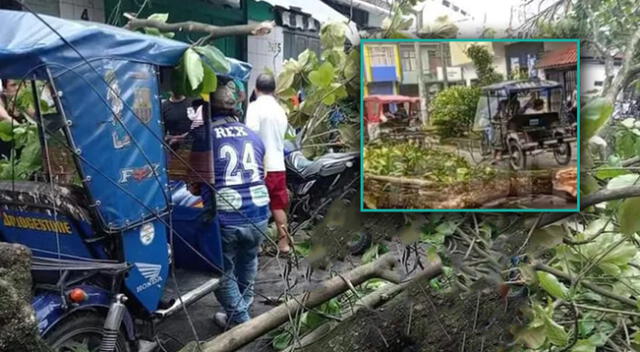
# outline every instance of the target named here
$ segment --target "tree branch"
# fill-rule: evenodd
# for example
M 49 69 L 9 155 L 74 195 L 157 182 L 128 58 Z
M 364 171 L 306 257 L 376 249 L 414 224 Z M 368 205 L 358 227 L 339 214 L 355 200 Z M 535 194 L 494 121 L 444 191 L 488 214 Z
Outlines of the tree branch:
M 124 27 L 130 30 L 136 30 L 142 28 L 154 28 L 164 32 L 180 32 L 203 33 L 207 34 L 210 39 L 214 39 L 228 36 L 247 35 L 264 35 L 269 34 L 276 24 L 272 21 L 267 21 L 259 23 L 239 25 L 223 26 L 217 26 L 199 22 L 190 21 L 171 23 L 166 23 L 158 20 L 142 19 L 137 19 L 133 13 L 125 13 L 124 15 L 129 21 Z
M 615 189 L 604 189 L 583 197 L 580 204 L 580 208 L 581 210 L 600 203 L 613 200 L 635 197 L 640 197 L 640 185 L 631 186 Z M 574 215 L 574 213 L 546 213 L 540 222 L 539 227 L 543 227 L 550 224 L 568 217 Z
M 634 56 L 640 42 L 640 27 L 631 35 L 624 52 L 623 61 L 623 65 L 616 75 L 611 86 L 608 91 L 602 93 L 614 101 L 619 92 L 624 88 L 624 84 L 630 80 L 634 75 L 640 72 L 640 64 L 634 64 Z
M 603 296 L 617 301 L 635 308 L 638 303 L 633 299 L 616 294 L 599 286 L 583 280 L 579 284 Z M 547 272 L 556 276 L 566 281 L 572 282 L 576 279 L 569 274 L 551 267 L 540 262 L 539 262 L 534 265 L 534 269 Z

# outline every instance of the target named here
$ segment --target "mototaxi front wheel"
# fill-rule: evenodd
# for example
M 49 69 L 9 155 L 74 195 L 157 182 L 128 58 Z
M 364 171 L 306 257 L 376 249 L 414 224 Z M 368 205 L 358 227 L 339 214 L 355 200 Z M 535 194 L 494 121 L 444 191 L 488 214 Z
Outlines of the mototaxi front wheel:
M 508 146 L 509 158 L 509 162 L 512 169 L 516 171 L 522 170 L 526 168 L 526 152 L 522 148 L 519 142 L 515 140 L 510 140 Z
M 50 331 L 44 336 L 44 340 L 54 351 L 59 352 L 94 351 L 98 351 L 102 340 L 103 332 L 103 326 L 106 315 L 102 315 L 94 311 L 80 311 L 69 316 L 60 322 Z M 114 352 L 130 352 L 131 348 L 121 328 L 117 337 Z
M 565 142 L 560 144 L 554 148 L 553 153 L 554 157 L 556 161 L 559 165 L 566 165 L 570 162 L 571 158 L 571 147 L 569 142 Z

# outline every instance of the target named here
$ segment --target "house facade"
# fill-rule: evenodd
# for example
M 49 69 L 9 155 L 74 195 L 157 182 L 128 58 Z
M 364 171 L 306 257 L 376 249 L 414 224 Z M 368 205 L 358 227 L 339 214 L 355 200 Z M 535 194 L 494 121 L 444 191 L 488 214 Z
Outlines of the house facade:
M 464 85 L 464 76 L 461 67 L 453 67 L 450 46 L 453 43 L 446 42 L 423 42 L 419 44 L 420 56 L 422 60 L 422 80 L 429 94 L 432 95 L 445 88 L 445 86 L 460 85 Z M 415 96 L 419 96 L 418 77 L 420 74 L 417 60 L 418 54 L 414 43 L 401 43 L 398 44 L 402 71 L 402 78 L 400 86 L 400 92 L 402 95 Z M 446 71 L 446 81 L 444 76 Z
M 400 84 L 402 80 L 402 70 L 400 60 L 400 54 L 398 45 L 391 43 L 366 43 L 363 48 L 364 52 L 364 95 L 391 95 L 400 93 Z
M 123 26 L 126 22 L 123 13 L 137 13 L 139 17 L 146 17 L 154 13 L 166 13 L 170 15 L 169 21 L 176 22 L 191 20 L 215 25 L 224 26 L 266 21 L 273 21 L 277 24 L 270 34 L 263 36 L 238 36 L 221 38 L 212 42 L 225 55 L 249 62 L 253 66 L 255 74 L 250 78 L 249 87 L 253 87 L 256 74 L 267 70 L 278 74 L 285 59 L 296 57 L 307 48 L 319 53 L 320 49 L 319 32 L 322 24 L 329 21 L 348 21 L 346 17 L 320 0 L 190 0 L 187 7 L 184 2 L 172 0 L 139 1 L 135 0 L 22 0 L 23 3 L 36 12 L 69 19 L 79 19 Z M 186 33 L 176 33 L 175 39 L 187 42 L 191 42 L 199 36 Z M 0 0 L 0 8 L 20 9 L 13 1 Z
M 562 43 L 565 44 L 553 49 L 545 52 L 535 66 L 540 72 L 539 76 L 543 79 L 546 79 L 559 82 L 563 86 L 566 96 L 571 97 L 577 88 L 577 45 L 574 43 Z

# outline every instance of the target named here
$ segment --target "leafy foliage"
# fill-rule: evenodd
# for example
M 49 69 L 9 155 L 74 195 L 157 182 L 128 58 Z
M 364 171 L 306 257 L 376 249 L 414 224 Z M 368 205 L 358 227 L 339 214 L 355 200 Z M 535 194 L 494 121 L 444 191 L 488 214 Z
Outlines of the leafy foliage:
M 432 120 L 437 129 L 437 133 L 443 137 L 455 137 L 465 135 L 470 129 L 474 120 L 477 104 L 480 97 L 481 91 L 479 87 L 454 86 L 440 92 L 431 103 L 432 115 Z
M 449 20 L 448 16 L 444 15 L 436 18 L 434 22 L 425 26 L 418 31 L 418 35 L 422 38 L 440 39 L 444 39 L 453 38 L 457 37 L 458 31 L 458 27 Z
M 12 142 L 13 146 L 10 157 L 7 159 L 0 160 L 0 179 L 11 179 L 26 180 L 31 178 L 34 173 L 42 169 L 41 152 L 37 126 L 34 124 L 27 123 L 19 125 L 13 125 L 9 122 L 5 121 L 0 121 L 0 139 L 4 142 Z
M 465 53 L 472 61 L 478 76 L 478 84 L 481 86 L 489 85 L 504 80 L 501 74 L 495 71 L 495 67 L 493 65 L 493 57 L 485 46 L 476 44 L 468 46 Z
M 373 145 L 364 147 L 364 168 L 365 172 L 377 175 L 402 176 L 409 176 L 446 184 L 457 182 L 464 182 L 472 180 L 491 178 L 495 175 L 495 170 L 488 167 L 472 167 L 464 158 L 451 153 L 434 149 L 426 149 L 410 143 L 404 143 L 391 146 L 381 146 Z
M 334 143 L 355 147 L 357 143 L 357 100 L 359 96 L 359 48 L 355 47 L 345 51 L 346 27 L 344 23 L 335 22 L 322 25 L 320 36 L 323 52 L 319 55 L 308 49 L 301 53 L 296 60 L 292 59 L 286 60 L 277 78 L 277 87 L 276 92 L 287 109 L 289 121 L 294 127 L 303 129 L 302 143 L 307 145 L 312 144 L 318 146 L 314 151 L 323 152 L 325 146 Z M 298 103 L 296 98 L 300 94 L 304 98 Z M 306 152 L 314 153 L 307 148 Z
M 186 50 L 178 65 L 174 69 L 172 73 L 172 90 L 177 94 L 189 96 L 197 96 L 201 94 L 206 94 L 214 92 L 217 87 L 217 79 L 216 75 L 229 73 L 230 69 L 230 63 L 225 56 L 219 49 L 212 45 L 199 45 L 197 41 L 196 43 Z M 174 32 L 162 32 L 155 28 L 143 28 L 142 31 L 149 35 L 173 38 Z M 164 22 L 168 20 L 169 15 L 164 13 L 150 15 L 148 19 Z

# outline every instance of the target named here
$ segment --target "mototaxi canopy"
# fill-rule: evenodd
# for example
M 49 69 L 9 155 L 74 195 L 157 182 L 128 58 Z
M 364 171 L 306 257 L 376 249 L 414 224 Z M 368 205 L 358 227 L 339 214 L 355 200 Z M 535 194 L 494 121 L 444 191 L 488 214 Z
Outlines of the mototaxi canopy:
M 473 130 L 478 131 L 482 131 L 489 128 L 492 115 L 496 113 L 498 109 L 499 102 L 514 94 L 530 91 L 549 91 L 553 89 L 558 89 L 563 87 L 559 82 L 550 80 L 530 79 L 526 80 L 513 80 L 500 82 L 482 87 L 484 93 L 480 98 L 477 105 L 476 113 L 474 119 Z
M 364 97 L 365 107 L 365 114 L 364 118 L 366 123 L 377 123 L 381 121 L 380 115 L 383 113 L 383 106 L 387 104 L 401 104 L 405 103 L 416 104 L 420 102 L 420 97 L 415 97 L 399 95 L 372 95 Z
M 105 229 L 110 232 L 124 231 L 166 212 L 169 204 L 168 182 L 166 172 L 166 154 L 162 145 L 163 130 L 160 105 L 159 66 L 176 66 L 189 45 L 185 43 L 161 37 L 152 36 L 96 22 L 66 20 L 55 17 L 18 11 L 0 10 L 0 79 L 47 80 L 58 94 L 64 117 L 67 121 L 69 136 L 76 151 L 80 175 Z M 231 72 L 217 74 L 246 82 L 250 74 L 251 65 L 228 57 Z
M 63 19 L 46 15 L 35 15 L 29 12 L 0 10 L 0 74 L 0 78 L 22 79 L 26 77 L 33 78 L 35 73 L 37 79 L 46 79 L 45 67 L 54 72 L 84 64 L 86 60 L 113 59 L 144 63 L 160 66 L 176 66 L 189 44 L 162 37 L 151 36 L 121 28 L 95 22 Z M 252 65 L 232 58 L 228 58 L 231 64 L 231 71 L 225 75 L 246 82 Z

